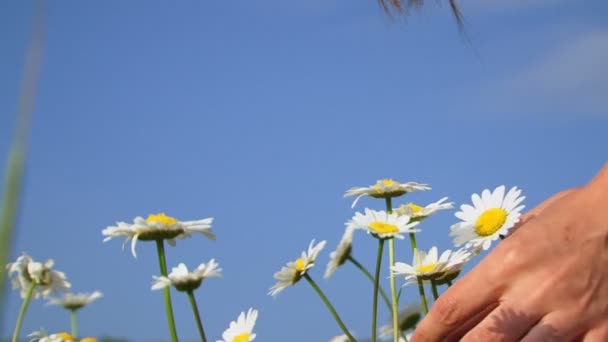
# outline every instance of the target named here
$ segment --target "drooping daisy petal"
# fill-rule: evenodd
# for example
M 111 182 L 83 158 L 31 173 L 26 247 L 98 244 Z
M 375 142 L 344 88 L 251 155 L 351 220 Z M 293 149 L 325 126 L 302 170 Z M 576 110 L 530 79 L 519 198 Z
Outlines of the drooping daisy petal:
M 401 216 L 409 216 L 412 221 L 421 220 L 439 211 L 444 210 L 453 209 L 453 202 L 444 203 L 449 198 L 444 197 L 437 202 L 431 203 L 424 207 L 417 205 L 413 203 L 409 203 L 401 206 L 394 210 L 395 213 Z
M 485 250 L 489 249 L 493 241 L 497 240 L 502 235 L 507 235 L 508 231 L 519 221 L 524 206 L 520 204 L 525 198 L 517 187 L 513 187 L 505 194 L 505 186 L 499 186 L 492 193 L 487 189 L 483 190 L 480 196 L 474 193 L 471 197 L 474 206 L 466 205 L 462 205 L 461 210 L 454 215 L 462 221 L 451 226 L 450 233 L 456 246 L 460 246 L 464 244 L 472 249 L 480 249 Z
M 258 311 L 251 308 L 246 312 L 248 313 L 243 312 L 239 315 L 236 321 L 232 321 L 222 335 L 222 340 L 218 340 L 217 342 L 248 342 L 252 341 L 256 338 L 256 334 L 252 332 L 258 316 Z
M 43 263 L 37 262 L 26 254 L 22 254 L 14 263 L 8 263 L 6 266 L 9 277 L 16 273 L 16 277 L 12 278 L 13 288 L 19 288 L 21 297 L 25 298 L 26 294 L 32 283 L 37 284 L 32 298 L 37 298 L 41 296 L 45 298 L 52 292 L 57 293 L 64 292 L 72 286 L 66 279 L 65 273 L 51 269 L 55 262 L 51 259 Z
M 186 291 L 184 292 L 192 291 L 200 287 L 203 280 L 207 278 L 220 277 L 222 276 L 221 272 L 222 270 L 214 259 L 211 259 L 207 264 L 201 263 L 194 271 L 189 272 L 185 264 L 181 263 L 176 267 L 172 268 L 172 271 L 166 276 L 153 276 L 154 281 L 151 289 L 156 290 L 164 288 L 168 286 L 174 286 L 179 291 Z
M 419 231 L 414 229 L 412 229 L 420 223 L 418 222 L 410 222 L 410 217 L 405 215 L 400 216 L 393 213 L 390 214 L 384 211 L 377 211 L 366 208 L 364 214 L 357 212 L 347 224 L 356 229 L 362 229 L 378 238 L 384 239 L 387 238 L 398 238 L 403 239 L 403 233 L 410 233 Z
M 59 305 L 69 310 L 76 310 L 81 308 L 85 306 L 102 297 L 102 293 L 98 291 L 95 291 L 91 293 L 80 293 L 74 294 L 69 292 L 64 294 L 63 298 L 51 298 L 47 301 L 49 305 Z
M 390 268 L 394 275 L 405 276 L 406 284 L 416 283 L 418 278 L 424 280 L 431 280 L 440 279 L 446 272 L 448 263 L 450 262 L 449 256 L 452 252 L 444 252 L 439 258 L 437 247 L 432 247 L 427 254 L 424 250 L 415 249 L 414 253 L 412 265 L 405 263 L 398 262 Z
M 118 222 L 116 226 L 109 226 L 101 232 L 105 236 L 104 242 L 116 237 L 125 237 L 125 241 L 123 248 L 127 242 L 131 241 L 131 251 L 134 257 L 136 257 L 135 247 L 138 240 L 145 241 L 166 240 L 171 246 L 175 246 L 175 239 L 183 239 L 191 237 L 193 233 L 200 233 L 212 240 L 215 240 L 215 236 L 212 231 L 211 225 L 213 221 L 213 218 L 191 221 L 180 221 L 173 217 L 161 213 L 149 215 L 147 219 L 139 216 L 135 218 L 133 223 L 129 224 L 125 222 Z
M 286 266 L 282 267 L 280 271 L 276 272 L 273 277 L 278 281 L 273 287 L 271 287 L 268 294 L 272 296 L 275 296 L 286 288 L 298 282 L 307 271 L 314 266 L 315 260 L 322 249 L 323 249 L 327 241 L 322 241 L 315 245 L 315 240 L 313 239 L 310 244 L 307 251 L 303 251 L 300 258 L 299 258 L 294 261 L 288 262 Z
M 326 271 L 324 275 L 325 278 L 329 278 L 337 269 L 337 268 L 345 263 L 347 259 L 350 255 L 352 248 L 352 242 L 355 229 L 353 226 L 347 223 L 345 231 L 335 251 L 331 252 L 330 256 L 330 260 L 327 266 Z
M 383 179 L 377 181 L 375 184 L 367 187 L 354 187 L 350 189 L 345 193 L 344 197 L 357 196 L 352 205 L 353 208 L 361 197 L 366 196 L 377 198 L 389 198 L 398 197 L 410 192 L 418 190 L 428 190 L 432 189 L 428 185 L 414 182 L 401 183 L 392 179 Z

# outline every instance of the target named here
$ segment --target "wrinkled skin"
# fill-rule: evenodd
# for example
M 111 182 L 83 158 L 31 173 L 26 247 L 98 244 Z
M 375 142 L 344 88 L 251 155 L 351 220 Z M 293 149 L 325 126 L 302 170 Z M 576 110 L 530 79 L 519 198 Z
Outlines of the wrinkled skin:
M 435 341 L 522 341 L 526 342 L 545 341 L 573 341 L 596 342 L 608 341 L 608 163 L 593 180 L 583 187 L 567 190 L 548 199 L 537 207 L 526 213 L 518 227 L 469 273 L 458 281 L 438 299 L 427 316 L 418 326 L 412 338 L 412 342 Z

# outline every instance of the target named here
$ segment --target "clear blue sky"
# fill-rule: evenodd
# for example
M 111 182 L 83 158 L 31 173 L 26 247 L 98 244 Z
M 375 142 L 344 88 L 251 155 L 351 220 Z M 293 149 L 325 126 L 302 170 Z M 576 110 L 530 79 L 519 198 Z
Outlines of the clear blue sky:
M 325 341 L 340 331 L 306 282 L 288 289 L 274 299 L 266 295 L 274 272 L 301 252 L 312 238 L 329 240 L 313 273 L 357 336 L 368 336 L 372 287 L 353 267 L 341 268 L 329 282 L 321 278 L 328 256 L 343 232 L 343 223 L 354 213 L 342 195 L 348 187 L 367 185 L 382 177 L 430 183 L 434 190 L 409 199 L 424 203 L 448 196 L 459 204 L 467 201 L 471 193 L 502 184 L 522 186 L 529 208 L 558 190 L 584 183 L 607 161 L 608 130 L 608 4 L 604 1 L 461 0 L 470 42 L 458 33 L 448 8 L 430 0 L 423 10 L 404 21 L 387 17 L 374 0 L 240 1 L 51 1 L 47 41 L 35 110 L 23 208 L 12 256 L 27 252 L 37 259 L 55 258 L 57 268 L 66 272 L 76 291 L 102 290 L 104 297 L 80 313 L 82 334 L 124 336 L 136 341 L 167 341 L 162 293 L 148 290 L 158 270 L 153 244 L 140 243 L 136 260 L 115 241 L 102 244 L 101 230 L 117 221 L 161 211 L 183 219 L 215 217 L 216 242 L 197 236 L 167 250 L 169 267 L 184 261 L 190 268 L 215 257 L 224 269 L 225 278 L 208 280 L 196 294 L 210 339 L 215 340 L 240 311 L 252 306 L 261 310 L 256 330 L 260 341 Z M 30 0 L 0 3 L 0 160 L 4 161 L 11 137 L 32 10 Z M 69 318 L 60 309 L 36 301 L 29 310 L 23 332 L 36 329 L 69 330 Z M 451 247 L 447 228 L 456 220 L 451 213 L 443 213 L 430 220 L 420 238 L 421 246 Z M 197 335 L 186 297 L 173 294 L 180 338 L 193 342 Z M 355 255 L 371 268 L 376 242 L 362 234 L 356 236 Z M 5 314 L 11 331 L 20 302 L 17 292 L 11 292 Z M 410 262 L 407 243 L 400 243 L 397 259 Z M 382 204 L 366 198 L 358 206 L 380 208 Z M 404 302 L 416 300 L 414 289 L 407 288 Z

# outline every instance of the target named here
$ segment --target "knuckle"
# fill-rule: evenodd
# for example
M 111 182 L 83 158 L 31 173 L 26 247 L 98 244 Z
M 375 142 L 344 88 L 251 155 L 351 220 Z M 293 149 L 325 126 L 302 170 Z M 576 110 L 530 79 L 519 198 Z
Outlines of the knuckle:
M 460 321 L 460 310 L 461 306 L 457 302 L 455 298 L 448 293 L 445 293 L 441 296 L 440 296 L 433 306 L 432 313 L 437 321 L 441 324 L 447 326 L 451 327 L 457 325 Z

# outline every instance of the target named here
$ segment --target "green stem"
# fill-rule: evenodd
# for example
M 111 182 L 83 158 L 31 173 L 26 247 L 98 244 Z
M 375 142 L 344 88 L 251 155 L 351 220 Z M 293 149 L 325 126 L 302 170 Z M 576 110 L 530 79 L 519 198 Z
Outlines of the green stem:
M 194 296 L 193 291 L 187 291 L 188 295 L 192 308 L 195 318 L 200 337 L 202 342 L 206 342 L 207 341 L 200 316 L 197 304 Z
M 418 278 L 418 286 L 421 303 L 421 307 L 425 315 L 428 314 L 428 306 L 425 294 L 425 292 L 422 279 Z
M 25 313 L 26 313 L 28 306 L 37 284 L 35 282 L 31 282 L 31 283 L 28 289 L 25 297 L 22 303 L 13 334 L 12 338 L 12 342 L 17 342 L 18 340 L 19 334 Z
M 355 259 L 351 256 L 350 256 L 346 259 L 349 261 L 354 265 L 374 284 L 374 278 L 372 274 L 361 264 Z M 383 289 L 382 287 L 379 287 L 380 296 L 381 296 L 390 312 L 391 308 L 391 304 L 389 299 L 386 293 Z
M 392 303 L 392 312 L 393 332 L 393 336 L 394 342 L 399 342 L 399 334 L 398 309 L 398 301 L 396 291 L 396 286 L 394 273 L 392 272 L 392 268 L 395 263 L 395 257 L 394 238 L 389 240 L 389 273 L 391 293 Z M 392 213 L 392 202 L 390 197 L 385 198 L 387 212 L 390 214 Z
M 409 233 L 410 240 L 413 252 L 416 248 L 417 250 L 417 245 L 415 235 L 415 233 Z
M 78 338 L 78 332 L 77 317 L 76 310 L 70 310 L 71 326 L 71 334 L 74 338 Z
M 357 341 L 348 330 L 333 306 L 313 279 L 306 272 L 303 277 L 307 280 L 325 304 L 342 330 L 349 338 L 351 342 L 357 342 Z
M 433 279 L 432 278 L 431 282 L 433 297 L 435 301 L 439 298 L 439 294 L 438 293 L 436 281 Z
M 377 338 L 377 304 L 379 285 L 379 281 L 381 265 L 383 251 L 384 245 L 384 239 L 379 239 L 377 258 L 376 264 L 376 268 L 374 280 L 373 306 L 372 321 L 372 342 L 376 342 Z
M 448 287 L 451 287 L 452 285 L 452 281 L 450 280 L 447 281 Z
M 164 299 L 167 318 L 172 342 L 178 342 L 177 332 L 176 330 L 172 307 L 170 292 L 170 287 L 168 286 L 163 289 L 164 295 Z M 157 249 L 159 264 L 161 275 L 167 277 L 167 269 L 165 257 L 164 246 L 163 239 L 158 239 L 160 240 L 156 240 Z

